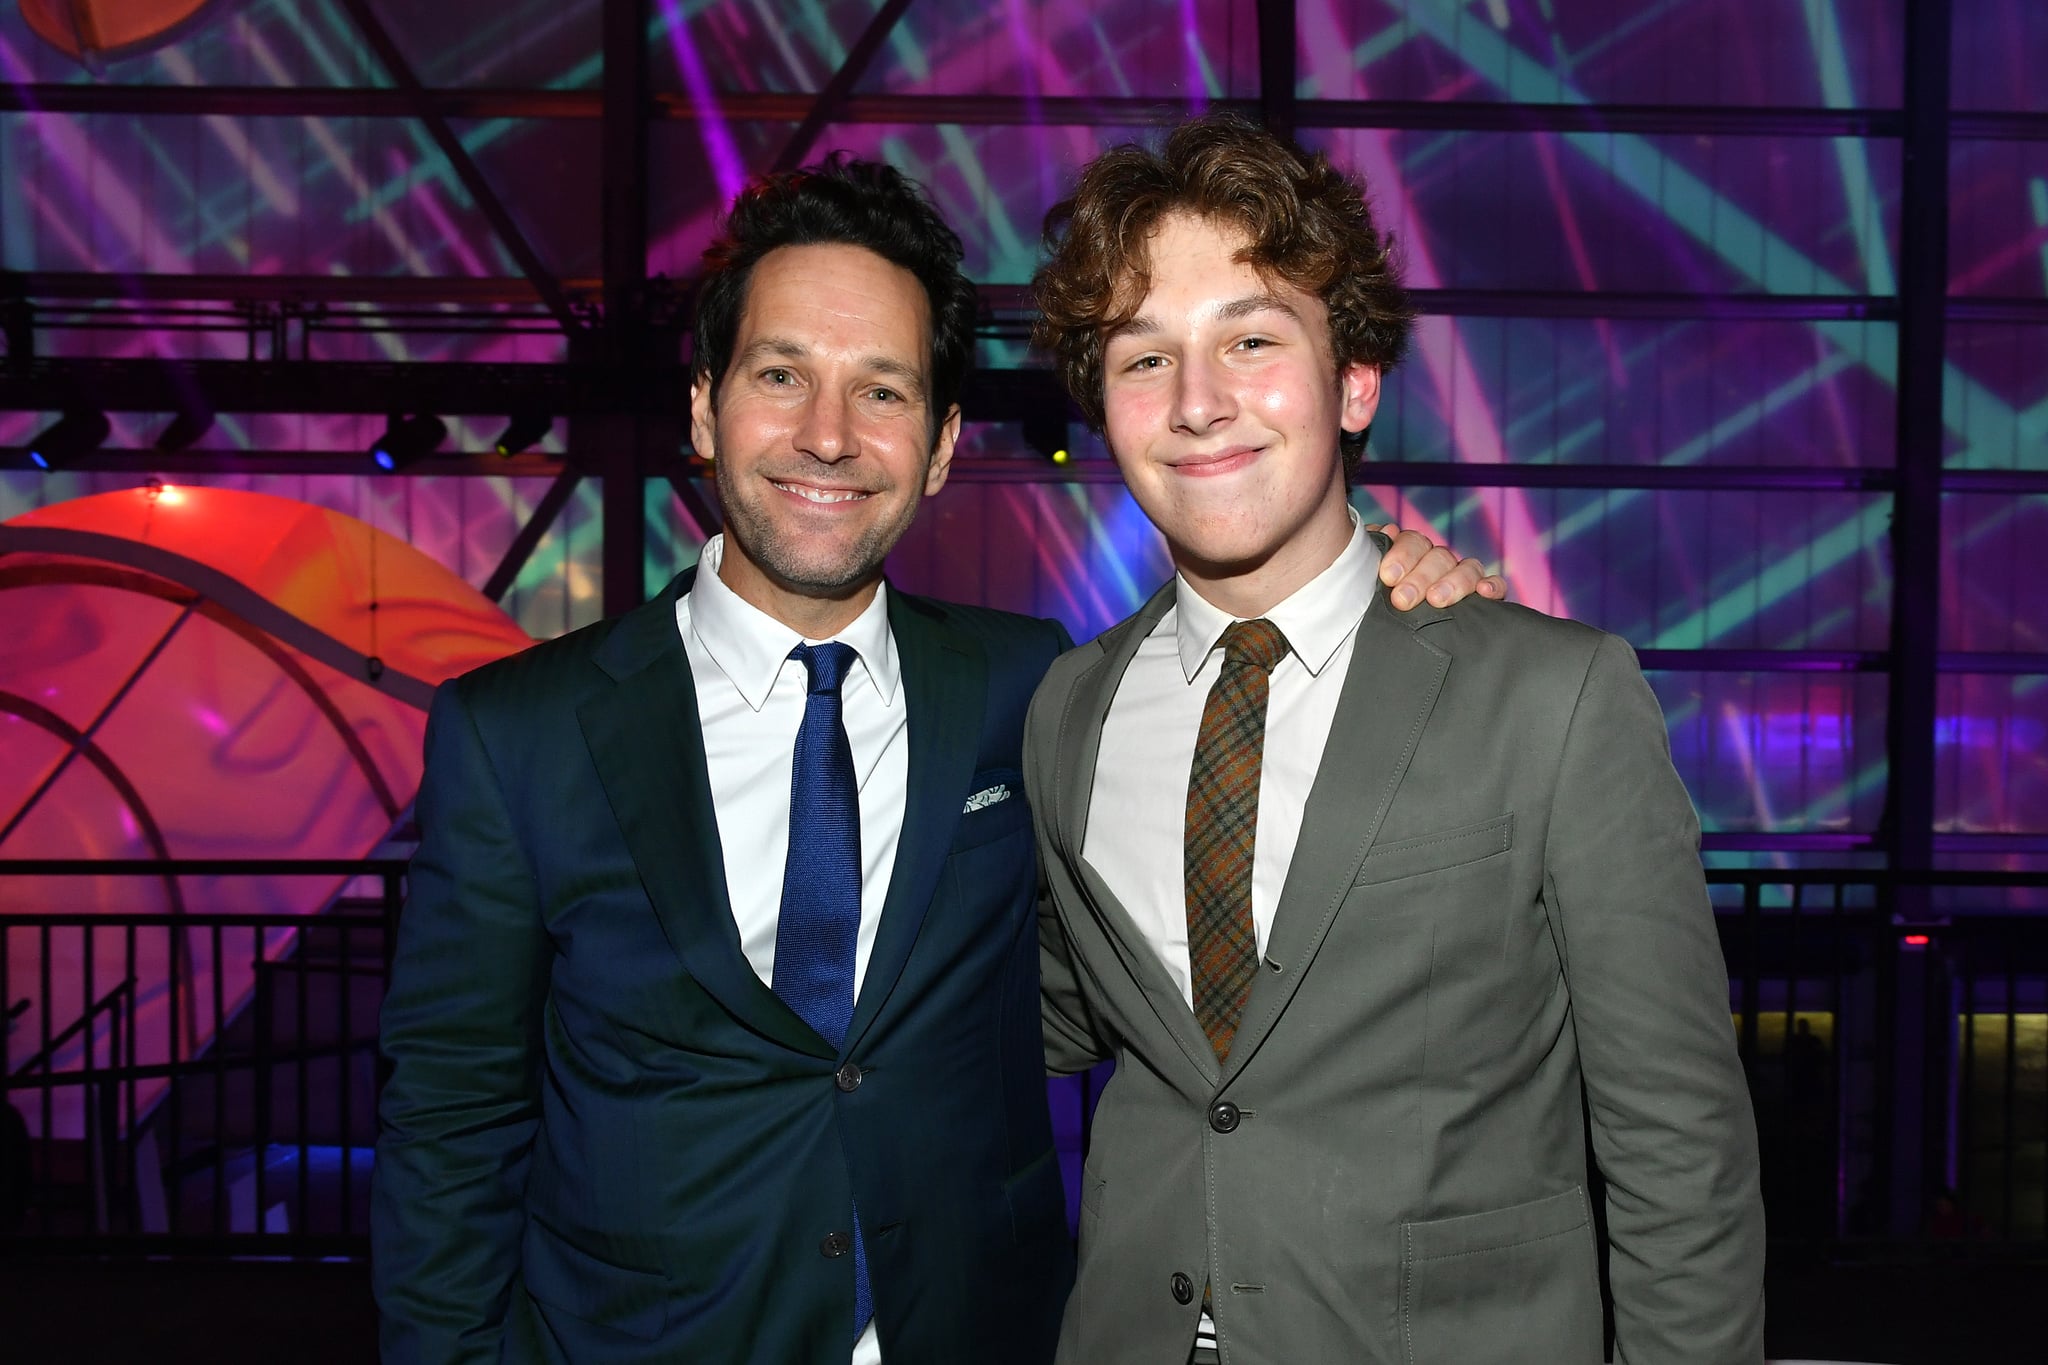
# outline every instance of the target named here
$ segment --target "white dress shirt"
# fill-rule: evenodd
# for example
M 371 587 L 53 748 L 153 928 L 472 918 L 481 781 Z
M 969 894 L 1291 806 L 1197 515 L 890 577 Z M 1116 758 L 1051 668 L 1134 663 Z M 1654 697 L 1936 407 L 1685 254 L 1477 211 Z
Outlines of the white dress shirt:
M 1104 723 L 1082 854 L 1133 918 L 1193 1009 L 1184 879 L 1185 801 L 1196 741 L 1208 695 L 1222 667 L 1221 634 L 1235 619 L 1206 601 L 1185 579 L 1175 577 L 1175 602 L 1139 647 L 1118 687 Z M 1289 650 L 1271 672 L 1253 865 L 1252 913 L 1258 950 L 1263 954 L 1352 655 L 1356 631 L 1377 584 L 1380 551 L 1353 515 L 1353 537 L 1331 566 L 1265 614 L 1288 641 Z
M 743 952 L 761 981 L 772 987 L 776 938 L 788 845 L 794 746 L 808 697 L 808 670 L 788 654 L 805 638 L 739 597 L 718 576 L 724 540 L 718 535 L 704 545 L 691 591 L 677 600 L 676 617 L 692 673 L 729 897 Z M 856 999 L 864 980 L 895 861 L 907 796 L 908 730 L 896 653 L 887 619 L 887 587 L 882 585 L 861 615 L 833 639 L 852 647 L 859 657 L 842 682 L 842 711 L 858 787 L 862 881 L 854 977 Z M 853 1348 L 852 1365 L 879 1365 L 882 1356 L 872 1321 Z
M 1221 635 L 1235 618 L 1210 603 L 1177 574 L 1174 604 L 1141 643 L 1119 684 L 1103 725 L 1082 856 L 1131 916 L 1193 1010 L 1184 876 L 1185 799 L 1202 715 L 1222 665 Z M 1352 513 L 1352 539 L 1331 566 L 1265 614 L 1288 641 L 1289 650 L 1271 672 L 1253 863 L 1252 912 L 1257 949 L 1263 955 L 1352 656 L 1358 626 L 1375 590 L 1381 553 Z M 1205 1311 L 1198 1327 L 1198 1344 L 1214 1347 L 1214 1325 Z

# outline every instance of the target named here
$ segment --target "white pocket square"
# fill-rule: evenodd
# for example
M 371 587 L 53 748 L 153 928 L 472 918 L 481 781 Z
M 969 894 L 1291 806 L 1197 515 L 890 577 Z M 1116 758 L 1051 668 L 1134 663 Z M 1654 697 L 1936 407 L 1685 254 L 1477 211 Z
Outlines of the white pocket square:
M 1009 799 L 1012 794 L 1008 783 L 999 783 L 978 792 L 969 797 L 963 807 L 962 815 L 979 810 Z

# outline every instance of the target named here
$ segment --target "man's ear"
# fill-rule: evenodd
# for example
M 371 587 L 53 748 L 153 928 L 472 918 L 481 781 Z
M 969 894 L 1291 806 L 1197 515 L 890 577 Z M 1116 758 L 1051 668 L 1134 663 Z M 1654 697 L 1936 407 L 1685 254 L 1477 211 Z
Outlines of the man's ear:
M 946 482 L 962 422 L 961 408 L 956 404 L 950 410 L 940 425 L 934 443 L 932 456 L 925 475 L 924 495 L 931 496 L 939 492 Z
M 1381 373 L 1380 366 L 1354 362 L 1339 373 L 1341 393 L 1341 429 L 1347 432 L 1362 432 L 1370 427 L 1379 402 Z
M 714 405 L 714 385 L 708 373 L 699 372 L 694 374 L 691 383 L 691 437 L 693 447 L 700 458 L 714 462 L 717 456 Z

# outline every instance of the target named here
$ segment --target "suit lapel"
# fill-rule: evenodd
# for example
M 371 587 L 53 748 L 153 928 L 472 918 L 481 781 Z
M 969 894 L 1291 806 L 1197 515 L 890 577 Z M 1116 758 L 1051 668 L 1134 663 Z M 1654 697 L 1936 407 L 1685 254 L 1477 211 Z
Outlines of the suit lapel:
M 1103 655 L 1077 679 L 1059 728 L 1055 786 L 1054 830 L 1063 858 L 1076 872 L 1110 941 L 1164 1029 L 1211 1084 L 1218 1074 L 1214 1051 L 1175 982 L 1132 917 L 1082 856 L 1103 726 L 1123 676 L 1141 644 L 1174 603 L 1174 584 L 1170 580 L 1133 616 L 1103 636 Z M 1183 794 L 1186 774 L 1160 777 L 1168 785 L 1180 784 Z
M 848 1050 L 858 1044 L 897 984 L 930 907 L 976 767 L 987 694 L 987 660 L 979 645 L 949 628 L 926 607 L 890 591 L 890 624 L 900 663 L 908 730 L 907 796 L 897 851 L 877 933 L 848 1032 Z
M 1422 639 L 1418 629 L 1448 614 L 1427 604 L 1403 615 L 1392 608 L 1381 585 L 1362 619 L 1333 724 L 1304 812 L 1302 825 L 1264 956 L 1283 970 L 1259 970 L 1226 1067 L 1225 1080 L 1237 1073 L 1254 1054 L 1297 989 L 1383 823 L 1449 670 L 1450 656 Z
M 675 622 L 676 602 L 695 576 L 686 572 L 659 597 L 622 617 L 594 659 L 613 680 L 613 688 L 586 701 L 577 711 L 585 738 L 616 820 L 666 938 L 692 978 L 748 1027 L 795 1050 L 829 1056 L 828 1046 L 759 979 L 743 955 L 727 891 L 723 859 L 702 742 L 694 682 Z

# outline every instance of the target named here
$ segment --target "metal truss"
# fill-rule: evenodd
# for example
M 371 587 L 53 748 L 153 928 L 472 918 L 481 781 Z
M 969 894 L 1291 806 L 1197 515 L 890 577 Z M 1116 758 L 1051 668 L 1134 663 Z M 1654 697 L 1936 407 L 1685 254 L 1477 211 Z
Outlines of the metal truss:
M 651 90 L 647 74 L 648 0 L 603 0 L 604 82 L 585 90 L 427 89 L 409 69 L 367 0 L 344 0 L 394 88 L 150 87 L 83 83 L 0 85 L 0 112 L 416 119 L 429 130 L 525 277 L 483 280 L 45 274 L 0 276 L 1 408 L 45 411 L 75 405 L 169 411 L 197 392 L 218 411 L 493 414 L 538 407 L 568 422 L 568 456 L 436 456 L 408 472 L 547 476 L 557 481 L 491 582 L 508 581 L 584 475 L 604 479 L 605 609 L 618 611 L 637 594 L 644 527 L 640 480 L 668 477 L 702 525 L 715 524 L 698 465 L 683 452 L 688 384 L 676 322 L 689 288 L 646 276 L 649 125 L 707 116 L 688 96 Z M 1897 464 L 1880 468 L 1546 466 L 1375 463 L 1371 482 L 1443 487 L 1842 489 L 1894 496 L 1893 563 L 1928 567 L 1941 562 L 1939 502 L 1944 493 L 2048 493 L 2048 471 L 1964 471 L 1944 468 L 1941 382 L 1945 327 L 1952 322 L 2048 323 L 2048 300 L 1945 297 L 1947 156 L 1955 140 L 2048 140 L 2048 113 L 1990 113 L 1949 109 L 1950 0 L 1905 0 L 1905 98 L 1896 109 L 1321 100 L 1298 98 L 1294 0 L 1257 0 L 1260 96 L 1216 102 L 1286 133 L 1318 128 L 1896 140 L 1902 156 L 1900 275 L 1897 295 L 1702 295 L 1453 290 L 1419 292 L 1421 310 L 1443 316 L 1881 321 L 1899 326 Z M 1653 663 L 1672 668 L 1884 670 L 1889 679 L 1890 793 L 1879 835 L 1829 836 L 1828 848 L 1888 852 L 1899 869 L 1925 870 L 1948 845 L 1933 833 L 1935 680 L 1941 672 L 2048 672 L 2043 656 L 1942 653 L 1935 573 L 1898 572 L 1890 651 L 1799 659 L 1779 651 L 1678 651 Z M 853 89 L 911 0 L 885 0 L 820 92 L 720 95 L 717 117 L 798 125 L 773 166 L 798 165 L 831 123 L 1163 127 L 1191 112 L 1185 102 L 1139 98 L 878 94 Z M 602 120 L 603 278 L 553 278 L 448 128 L 450 119 Z M 324 332 L 540 328 L 568 337 L 567 358 L 551 365 L 371 364 L 321 358 Z M 54 326 L 244 329 L 248 361 L 113 360 L 36 356 L 37 333 Z M 78 467 L 156 472 L 360 470 L 357 453 L 107 452 L 84 458 Z M 1006 422 L 1066 401 L 1047 370 L 978 371 L 962 400 L 972 419 Z M 955 480 L 1050 483 L 1114 478 L 1107 465 L 987 459 L 956 464 Z M 982 287 L 982 336 L 1015 341 L 1029 329 L 1030 300 L 1021 285 Z M 229 303 L 243 310 L 172 319 L 166 309 Z
M 1906 119 L 1902 109 L 1757 106 L 1299 99 L 1291 101 L 1296 127 L 1480 132 L 1487 131 L 1610 132 L 1634 134 L 1902 138 Z M 410 92 L 389 88 L 240 86 L 125 86 L 83 83 L 0 85 L 0 111 L 242 117 L 417 118 L 420 107 Z M 1193 106 L 1183 101 L 1136 97 L 873 94 L 848 93 L 833 102 L 827 123 L 997 126 L 1038 124 L 1122 127 L 1167 127 L 1187 117 Z M 420 97 L 441 118 L 591 120 L 603 117 L 602 90 L 476 88 L 423 90 Z M 818 105 L 819 95 L 800 92 L 726 93 L 719 96 L 715 113 L 724 121 L 804 122 Z M 1950 120 L 1954 137 L 1971 140 L 2048 140 L 2048 113 L 1956 111 Z M 645 116 L 656 121 L 696 122 L 709 112 L 683 93 L 653 92 L 646 97 Z M 1213 99 L 1203 107 L 1233 110 L 1251 117 L 1277 116 L 1289 101 L 1261 99 Z M 1262 35 L 1270 3 L 1260 3 Z

